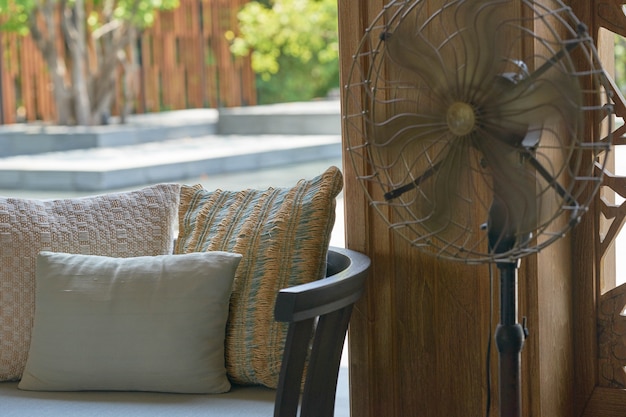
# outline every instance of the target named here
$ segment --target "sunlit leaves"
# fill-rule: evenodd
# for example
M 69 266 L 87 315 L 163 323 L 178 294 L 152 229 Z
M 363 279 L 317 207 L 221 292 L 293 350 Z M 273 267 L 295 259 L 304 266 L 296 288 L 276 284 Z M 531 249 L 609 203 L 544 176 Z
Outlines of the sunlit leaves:
M 0 0 L 0 30 L 4 30 L 13 32 L 17 32 L 23 35 L 28 34 L 28 19 L 30 11 L 32 10 L 35 4 L 35 0 Z
M 311 98 L 305 96 L 318 94 L 336 80 L 338 64 L 337 5 L 336 0 L 274 0 L 267 2 L 253 1 L 245 5 L 238 14 L 239 24 L 239 36 L 233 38 L 232 34 L 225 34 L 231 45 L 231 52 L 237 56 L 251 55 L 252 68 L 260 77 L 262 82 L 271 82 L 272 79 L 281 78 L 278 74 L 288 70 L 290 79 L 300 81 L 302 97 L 294 97 L 301 99 Z M 285 84 L 283 80 L 275 82 L 282 84 L 284 91 Z M 290 99 L 283 94 L 282 99 Z
M 178 7 L 180 0 L 114 0 L 110 1 L 96 0 L 86 1 L 87 16 L 86 23 L 90 30 L 95 30 L 113 20 L 127 21 L 139 29 L 147 27 L 153 24 L 156 10 L 168 10 Z M 0 30 L 15 32 L 24 35 L 28 33 L 28 20 L 37 5 L 58 3 L 58 0 L 43 0 L 39 1 L 33 0 L 0 0 Z M 69 1 L 67 6 L 74 7 L 73 1 Z
M 622 93 L 626 94 L 626 40 L 623 36 L 615 35 L 615 51 L 615 79 L 617 83 L 622 91 Z

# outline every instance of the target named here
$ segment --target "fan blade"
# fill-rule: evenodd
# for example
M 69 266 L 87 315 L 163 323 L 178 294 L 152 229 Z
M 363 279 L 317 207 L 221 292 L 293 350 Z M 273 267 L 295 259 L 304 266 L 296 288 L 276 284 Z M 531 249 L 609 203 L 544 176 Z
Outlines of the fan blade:
M 392 61 L 401 67 L 417 75 L 436 93 L 447 95 L 454 93 L 455 99 L 472 100 L 467 94 L 475 94 L 485 89 L 495 77 L 498 66 L 496 61 L 507 52 L 506 38 L 496 32 L 502 29 L 499 24 L 508 7 L 508 0 L 496 2 L 486 2 L 482 0 L 458 1 L 443 9 L 437 16 L 444 26 L 455 27 L 455 31 L 436 44 L 429 32 L 435 30 L 431 17 L 425 22 L 420 21 L 422 8 L 412 8 L 397 26 L 392 34 L 388 34 L 384 37 L 388 55 Z
M 412 181 L 399 187 L 385 193 L 384 196 L 386 201 L 389 201 L 399 197 L 405 193 L 414 189 L 418 187 L 425 181 L 429 179 L 440 169 L 441 161 L 431 167 L 425 170 L 420 176 L 416 178 Z
M 440 112 L 431 114 L 415 113 L 398 113 L 381 122 L 372 121 L 369 127 L 370 134 L 369 135 L 372 143 L 380 146 L 406 146 L 407 144 L 427 139 L 434 135 L 438 135 L 447 130 L 447 126 Z
M 582 105 L 582 94 L 580 86 L 576 78 L 561 73 L 557 71 L 552 71 L 547 76 L 527 82 L 523 80 L 517 84 L 502 88 L 498 88 L 492 100 L 488 100 L 483 108 L 484 119 L 489 122 L 483 126 L 484 130 L 513 146 L 519 146 L 529 126 L 535 125 L 541 126 L 551 120 L 558 120 L 566 122 L 571 130 L 577 131 L 583 119 L 579 116 Z
M 416 19 L 404 18 L 397 26 L 392 34 L 388 34 L 385 38 L 385 45 L 387 53 L 392 62 L 420 77 L 431 89 L 439 94 L 443 94 L 449 90 L 447 79 L 449 79 L 449 66 L 444 63 L 441 55 L 439 54 L 437 45 L 433 45 L 419 26 Z
M 477 94 L 486 90 L 493 80 L 499 67 L 498 62 L 508 51 L 504 34 L 500 33 L 503 29 L 500 25 L 505 11 L 510 8 L 509 1 L 499 2 L 479 0 L 469 0 L 459 2 L 458 11 L 455 13 L 459 30 L 458 35 L 462 44 L 460 48 L 455 48 L 457 57 L 463 63 L 464 69 L 457 72 L 459 79 L 458 91 L 467 94 Z M 475 97 L 459 97 L 474 102 Z
M 537 209 L 536 180 L 534 171 L 520 150 L 503 142 L 498 138 L 486 136 L 476 140 L 475 145 L 484 156 L 487 168 L 491 173 L 493 192 L 493 202 L 489 212 L 488 229 L 491 250 L 497 253 L 506 252 L 515 246 L 528 240 L 537 223 Z
M 448 239 L 453 239 L 460 234 L 466 233 L 466 230 L 460 230 L 460 225 L 467 225 L 467 212 L 459 207 L 459 201 L 464 200 L 469 192 L 469 166 L 470 138 L 457 138 L 447 143 L 447 151 L 431 165 L 433 171 L 427 176 L 431 179 L 424 180 L 419 186 L 420 196 L 417 201 L 417 207 L 418 216 L 422 219 L 421 223 L 429 232 Z

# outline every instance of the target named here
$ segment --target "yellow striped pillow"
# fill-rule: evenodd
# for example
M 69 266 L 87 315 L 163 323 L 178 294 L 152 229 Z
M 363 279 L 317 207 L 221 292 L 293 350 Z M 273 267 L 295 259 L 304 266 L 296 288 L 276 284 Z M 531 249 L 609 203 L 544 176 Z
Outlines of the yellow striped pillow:
M 325 275 L 325 264 L 331 232 L 335 221 L 335 199 L 343 187 L 343 179 L 339 168 L 330 167 L 325 173 L 309 181 L 303 180 L 293 187 L 262 190 L 228 191 L 208 191 L 199 186 L 182 186 L 179 213 L 179 235 L 175 249 L 178 254 L 202 251 L 226 251 L 244 255 L 235 276 L 226 335 L 226 366 L 231 381 L 240 384 L 260 384 L 275 388 L 277 384 L 286 332 L 286 325 L 274 321 L 273 312 L 276 295 L 280 289 L 320 279 Z

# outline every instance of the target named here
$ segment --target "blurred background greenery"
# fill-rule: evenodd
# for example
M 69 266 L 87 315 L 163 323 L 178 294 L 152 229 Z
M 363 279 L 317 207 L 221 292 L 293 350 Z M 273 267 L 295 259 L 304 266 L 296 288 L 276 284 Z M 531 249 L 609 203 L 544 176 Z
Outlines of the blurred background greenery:
M 626 38 L 625 38 L 616 34 L 615 39 L 615 80 L 620 89 L 623 94 L 626 94 Z
M 257 75 L 257 91 L 259 104 L 293 101 L 303 101 L 325 96 L 339 86 L 337 0 L 260 0 L 248 3 L 238 12 L 239 29 L 239 37 L 232 31 L 225 34 L 231 42 L 231 52 L 237 56 L 251 55 L 252 68 Z

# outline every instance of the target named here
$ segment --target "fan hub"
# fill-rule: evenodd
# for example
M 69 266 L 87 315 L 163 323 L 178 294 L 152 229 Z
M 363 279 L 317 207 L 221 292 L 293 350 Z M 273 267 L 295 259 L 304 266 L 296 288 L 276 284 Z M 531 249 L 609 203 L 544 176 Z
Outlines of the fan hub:
M 476 114 L 473 106 L 464 102 L 456 101 L 449 106 L 446 115 L 446 121 L 449 129 L 455 136 L 464 136 L 470 134 L 475 129 L 476 121 Z

